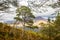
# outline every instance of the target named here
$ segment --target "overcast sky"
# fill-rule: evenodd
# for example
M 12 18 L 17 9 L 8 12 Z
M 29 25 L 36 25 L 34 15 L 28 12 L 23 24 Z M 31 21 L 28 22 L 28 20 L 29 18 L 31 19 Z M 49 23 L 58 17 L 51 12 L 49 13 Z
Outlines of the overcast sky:
M 51 14 L 55 13 L 56 9 L 53 9 L 52 7 L 49 7 L 50 6 L 42 7 L 37 9 L 38 10 L 32 11 L 35 16 L 47 16 L 43 18 L 47 18 L 48 16 L 51 16 Z M 3 15 L 1 19 L 3 19 L 3 20 L 13 20 L 13 18 L 16 14 L 15 14 L 16 8 L 11 5 L 10 5 L 12 7 L 9 9 L 9 11 L 13 11 L 12 13 L 10 12 L 11 14 L 8 14 L 8 13 L 1 13 L 0 15 Z M 22 5 L 28 6 L 28 3 L 27 2 L 28 0 L 19 0 L 19 4 L 21 7 Z M 53 2 L 51 0 L 47 2 L 46 4 L 43 5 L 49 4 Z M 42 11 L 42 13 L 39 12 L 39 11 L 36 11 L 39 10 Z M 36 0 L 36 2 L 35 2 L 37 5 L 38 1 Z M 57 0 L 53 0 L 54 2 L 57 2 Z M 43 2 L 43 0 L 40 0 L 41 2 Z M 35 8 L 31 10 L 34 10 Z M 43 12 L 43 9 L 45 12 Z M 31 8 L 33 8 L 31 7 Z M 30 0 L 31 1 L 31 0 Z M 33 0 L 34 1 L 34 0 Z M 30 5 L 31 6 L 31 5 Z M 12 14 L 13 13 L 13 14 Z

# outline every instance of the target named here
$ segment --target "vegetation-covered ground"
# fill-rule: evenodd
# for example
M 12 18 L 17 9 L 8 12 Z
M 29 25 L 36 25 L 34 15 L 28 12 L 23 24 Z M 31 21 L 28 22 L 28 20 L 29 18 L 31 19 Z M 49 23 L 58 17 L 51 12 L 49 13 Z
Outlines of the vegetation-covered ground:
M 45 35 L 47 34 L 42 33 L 38 33 L 31 31 L 25 31 L 21 29 L 19 29 L 12 27 L 7 24 L 0 23 L 0 40 L 49 40 L 49 36 Z M 57 39 L 60 40 L 59 37 L 60 39 L 60 36 L 56 35 L 59 36 L 53 39 L 53 38 L 50 40 L 57 40 Z M 46 31 L 47 31 L 47 30 L 46 29 Z M 45 31 L 45 33 L 46 33 L 46 32 Z
M 0 40 L 40 40 L 44 39 L 41 35 L 35 32 L 31 31 L 25 31 L 21 29 L 17 29 L 9 26 L 6 24 L 0 23 Z M 46 38 L 45 37 L 45 39 L 46 39 Z

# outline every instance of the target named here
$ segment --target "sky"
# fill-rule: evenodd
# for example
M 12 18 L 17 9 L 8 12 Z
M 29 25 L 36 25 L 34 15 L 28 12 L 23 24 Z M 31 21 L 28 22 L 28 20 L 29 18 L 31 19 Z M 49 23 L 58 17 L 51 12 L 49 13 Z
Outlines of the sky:
M 35 8 L 32 8 L 32 4 L 30 5 L 31 7 L 30 7 L 32 10 L 34 10 L 34 11 L 32 11 L 33 15 L 35 15 L 37 17 L 37 16 L 41 16 L 45 18 L 48 18 L 48 16 L 51 16 L 51 14 L 54 14 L 55 13 L 56 9 L 53 9 L 52 7 L 46 6 L 47 4 L 51 4 L 52 2 L 51 0 L 44 4 L 45 7 L 37 8 L 36 6 Z M 3 12 L 3 13 L 0 11 L 0 15 L 4 15 L 0 19 L 1 22 L 2 20 L 5 21 L 5 20 L 13 20 L 14 16 L 17 14 L 15 13 L 16 12 L 16 8 L 11 5 L 10 5 L 12 7 L 8 11 L 13 11 L 13 12 L 5 13 Z M 25 5 L 25 6 L 28 6 L 28 3 L 27 3 L 28 0 L 19 0 L 18 2 L 19 2 L 19 4 L 21 6 Z M 38 2 L 39 0 L 38 1 L 37 0 L 35 1 L 35 4 L 38 4 Z M 57 2 L 57 0 L 52 0 L 55 1 L 52 3 Z M 40 0 L 42 3 L 44 0 Z M 32 1 L 32 0 L 29 0 L 29 1 Z M 39 12 L 42 11 L 42 13 Z M 38 10 L 40 10 L 38 11 Z M 45 10 L 43 11 L 43 10 Z M 33 0 L 34 1 L 34 0 Z M 40 3 L 40 2 L 39 2 Z M 30 4 L 30 3 L 29 3 Z M 34 6 L 34 5 L 33 5 Z M 37 9 L 36 9 L 37 8 Z M 44 12 L 45 11 L 45 12 Z M 10 13 L 10 14 L 9 14 Z

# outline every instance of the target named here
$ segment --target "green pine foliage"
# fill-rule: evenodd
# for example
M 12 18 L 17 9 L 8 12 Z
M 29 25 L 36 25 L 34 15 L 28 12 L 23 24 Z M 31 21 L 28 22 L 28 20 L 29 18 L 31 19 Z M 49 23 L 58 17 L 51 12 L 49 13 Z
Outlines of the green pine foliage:
M 30 8 L 25 6 L 21 6 L 20 8 L 17 8 L 16 13 L 17 11 L 16 16 L 14 19 L 17 21 L 25 23 L 23 25 L 25 28 L 25 24 L 30 25 L 28 26 L 32 26 L 33 22 L 33 20 L 35 17 L 32 13 Z

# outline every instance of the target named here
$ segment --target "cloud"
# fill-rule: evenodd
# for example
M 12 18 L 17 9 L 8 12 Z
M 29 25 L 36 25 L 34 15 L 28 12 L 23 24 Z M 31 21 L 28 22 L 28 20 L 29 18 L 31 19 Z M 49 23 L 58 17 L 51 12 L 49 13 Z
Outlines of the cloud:
M 46 10 L 48 10 L 48 11 L 40 13 L 37 13 L 33 12 L 35 16 L 47 16 L 52 14 L 56 12 L 55 11 L 53 8 L 49 7 L 47 7 Z
M 34 12 L 32 13 L 36 16 L 48 16 L 46 18 L 50 15 L 54 13 L 55 13 L 55 9 L 52 8 L 48 6 L 45 7 L 47 8 L 42 7 L 41 9 L 48 10 L 48 11 L 40 13 L 36 10 L 38 12 Z M 10 5 L 12 8 L 8 10 L 10 11 L 14 11 L 15 12 L 11 12 L 14 14 L 9 13 L 11 14 L 5 13 L 0 14 L 4 16 L 1 18 L 4 20 L 13 20 L 13 19 L 16 14 L 15 11 L 16 13 L 16 8 Z M 20 6 L 24 5 L 27 6 L 28 6 L 28 5 L 27 1 L 29 0 L 20 0 L 19 3 Z M 37 1 L 38 0 L 36 0 L 36 1 Z M 56 3 L 56 0 L 55 1 Z M 39 10 L 40 10 L 40 9 L 39 8 Z M 5 15 L 3 15 L 3 14 L 4 14 Z

